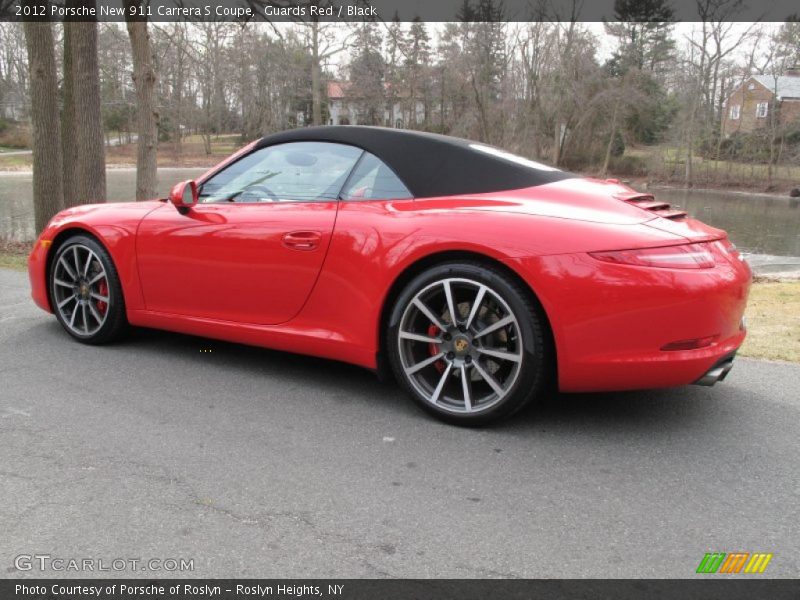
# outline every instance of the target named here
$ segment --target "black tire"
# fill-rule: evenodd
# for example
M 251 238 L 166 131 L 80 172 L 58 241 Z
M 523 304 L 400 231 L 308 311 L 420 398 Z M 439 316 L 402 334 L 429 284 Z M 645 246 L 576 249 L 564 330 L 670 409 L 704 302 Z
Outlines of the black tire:
M 78 341 L 88 344 L 104 344 L 120 338 L 127 332 L 128 327 L 123 294 L 118 274 L 112 259 L 104 247 L 93 238 L 86 235 L 77 234 L 65 240 L 58 248 L 52 259 L 48 273 L 51 304 L 57 319 L 68 333 Z M 70 283 L 74 274 L 77 283 L 72 290 L 63 284 Z M 93 284 L 89 280 L 104 275 Z M 106 303 L 96 298 L 108 298 Z M 102 317 L 95 319 L 93 313 Z M 82 273 L 86 264 L 86 275 Z
M 527 406 L 544 391 L 553 357 L 546 336 L 546 318 L 539 304 L 523 286 L 500 269 L 482 263 L 458 261 L 440 264 L 425 271 L 409 282 L 399 295 L 391 312 L 386 333 L 387 355 L 396 379 L 422 409 L 442 420 L 457 425 L 479 426 L 510 416 Z M 418 301 L 426 307 L 445 329 L 439 328 L 419 306 Z M 509 324 L 493 331 L 494 324 L 511 319 Z M 450 316 L 450 304 L 456 314 L 455 324 Z M 469 302 L 470 290 L 475 290 L 473 301 Z M 439 344 L 431 342 L 426 336 L 435 337 Z M 479 297 L 478 309 L 471 308 Z M 460 404 L 458 386 L 462 386 Z M 480 393 L 487 399 L 481 404 Z M 481 285 L 490 291 L 480 292 Z M 423 328 L 430 322 L 428 332 Z M 409 334 L 419 338 L 409 339 Z

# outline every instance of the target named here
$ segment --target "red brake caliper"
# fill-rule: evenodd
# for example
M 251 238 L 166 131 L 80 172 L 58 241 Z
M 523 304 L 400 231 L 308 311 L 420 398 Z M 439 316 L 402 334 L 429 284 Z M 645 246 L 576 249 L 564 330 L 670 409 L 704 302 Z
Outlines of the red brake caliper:
M 98 294 L 102 296 L 108 296 L 108 287 L 107 283 L 104 278 L 98 285 Z M 96 305 L 98 310 L 101 314 L 105 313 L 107 309 L 107 304 L 102 301 L 97 301 Z
M 428 328 L 427 332 L 430 337 L 436 337 L 439 335 L 440 331 L 438 327 L 432 324 Z M 435 356 L 439 354 L 440 350 L 439 345 L 434 343 L 429 343 L 429 352 L 431 356 Z M 444 370 L 445 366 L 443 362 L 441 360 L 434 362 L 434 366 L 441 374 Z

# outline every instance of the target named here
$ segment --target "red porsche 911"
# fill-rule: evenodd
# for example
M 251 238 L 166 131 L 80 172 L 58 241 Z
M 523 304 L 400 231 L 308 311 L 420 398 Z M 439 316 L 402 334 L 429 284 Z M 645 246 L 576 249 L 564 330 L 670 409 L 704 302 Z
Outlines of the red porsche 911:
M 752 273 L 723 232 L 613 180 L 586 179 L 488 146 L 450 137 L 391 129 L 348 126 L 295 129 L 255 141 L 198 179 L 175 185 L 168 200 L 79 206 L 54 216 L 35 244 L 28 263 L 33 296 L 39 306 L 54 313 L 67 332 L 82 343 L 103 343 L 117 338 L 132 324 L 347 361 L 395 377 L 423 409 L 452 423 L 477 424 L 514 413 L 551 386 L 565 392 L 623 390 L 714 383 L 725 377 L 745 336 L 743 316 Z

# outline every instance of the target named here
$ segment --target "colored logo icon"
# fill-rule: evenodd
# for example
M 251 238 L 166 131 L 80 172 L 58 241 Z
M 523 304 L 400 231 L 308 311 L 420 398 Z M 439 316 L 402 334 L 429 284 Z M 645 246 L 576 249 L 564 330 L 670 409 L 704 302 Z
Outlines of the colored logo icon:
M 702 574 L 714 574 L 763 573 L 766 569 L 773 556 L 773 553 L 754 553 L 740 552 L 732 553 L 716 552 L 714 553 L 706 553 L 697 568 L 696 572 Z

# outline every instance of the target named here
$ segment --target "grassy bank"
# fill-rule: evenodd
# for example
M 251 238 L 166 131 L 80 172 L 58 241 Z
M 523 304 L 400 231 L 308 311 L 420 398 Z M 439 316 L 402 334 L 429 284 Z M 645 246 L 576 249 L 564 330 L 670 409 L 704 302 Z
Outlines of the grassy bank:
M 785 162 L 779 165 L 773 166 L 771 174 L 767 164 L 756 162 L 740 162 L 732 160 L 716 160 L 694 155 L 692 162 L 693 169 L 692 188 L 727 189 L 784 195 L 788 195 L 790 190 L 800 185 L 800 166 L 792 162 Z M 668 145 L 627 147 L 624 155 L 612 161 L 609 175 L 622 179 L 629 179 L 641 183 L 670 185 L 683 187 L 685 183 L 686 158 L 679 149 Z
M 752 286 L 746 314 L 748 322 L 748 336 L 740 351 L 740 355 L 749 357 L 800 362 L 800 281 L 766 281 L 756 283 Z
M 198 135 L 188 136 L 182 140 L 180 149 L 172 142 L 160 142 L 157 157 L 159 167 L 210 167 L 216 165 L 243 145 L 238 134 L 226 134 L 211 138 L 211 154 L 206 153 L 202 137 Z M 107 167 L 135 167 L 137 159 L 137 147 L 136 143 L 106 146 L 105 150 Z M 27 171 L 32 169 L 32 154 L 4 156 L 0 151 L 0 171 Z
M 755 358 L 800 362 L 800 281 L 758 281 L 752 287 L 747 311 L 748 335 L 739 355 Z M 0 268 L 24 270 L 30 247 L 29 243 L 5 242 L 0 241 Z
M 32 169 L 32 155 L 16 155 L 6 156 L 0 152 L 0 171 L 28 171 Z
M 21 270 L 26 268 L 27 257 L 31 248 L 31 243 L 25 243 L 6 241 L 0 239 L 0 268 L 7 268 Z

